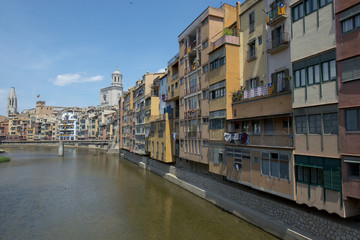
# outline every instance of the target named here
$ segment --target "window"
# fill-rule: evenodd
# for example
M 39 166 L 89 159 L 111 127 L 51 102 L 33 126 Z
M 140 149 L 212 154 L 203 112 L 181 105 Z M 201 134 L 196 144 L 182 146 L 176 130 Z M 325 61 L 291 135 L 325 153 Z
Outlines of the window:
M 341 160 L 339 159 L 330 158 L 312 157 L 308 156 L 297 155 L 295 156 L 296 174 L 296 181 L 302 183 L 315 185 L 319 185 L 328 189 L 336 190 L 337 191 L 341 191 L 341 183 L 342 185 L 341 176 Z
M 202 43 L 202 46 L 203 50 L 208 47 L 208 40 L 206 40 L 206 41 Z
M 249 129 L 250 127 L 249 121 L 242 121 L 242 132 L 249 133 Z
M 225 57 L 221 57 L 223 58 L 219 58 L 215 60 L 210 63 L 210 71 L 214 71 L 213 70 L 222 66 L 225 64 Z
M 262 45 L 262 36 L 259 36 L 258 39 L 258 45 Z
M 330 60 L 332 61 L 324 62 L 322 64 L 322 71 L 323 81 L 336 80 L 337 75 L 336 72 L 336 61 L 334 60 Z
M 351 17 L 341 22 L 342 32 L 342 34 L 345 34 L 354 30 L 360 28 L 360 14 L 357 15 L 352 17 Z
M 184 58 L 181 58 L 180 63 L 181 66 L 184 62 Z
M 345 110 L 346 126 L 346 131 L 360 131 L 360 108 L 356 109 L 349 109 Z
M 257 78 L 253 78 L 246 81 L 246 90 L 248 90 L 256 88 L 260 86 L 260 82 L 258 76 Z
M 320 7 L 320 8 L 323 7 L 329 3 L 333 2 L 331 1 L 333 0 L 321 0 L 319 1 Z
M 296 116 L 295 119 L 296 130 L 296 134 L 307 134 L 307 127 L 306 116 Z
M 301 87 L 305 86 L 305 78 L 306 80 L 305 72 L 305 68 L 302 69 L 298 70 L 297 69 L 294 73 L 295 79 L 295 87 Z
M 269 153 L 261 153 L 261 174 L 266 175 L 270 175 L 269 158 Z
M 307 15 L 317 10 L 318 6 L 317 5 L 317 1 L 319 0 L 305 0 L 305 5 L 306 15 Z
M 221 118 L 217 119 L 210 119 L 210 129 L 223 129 L 224 127 L 224 125 L 225 119 Z
M 220 98 L 225 96 L 226 95 L 226 91 L 225 86 L 224 88 L 220 88 L 209 92 L 209 98 L 210 100 Z
M 178 82 L 175 82 L 175 88 L 178 88 Z
M 272 118 L 267 118 L 269 119 L 264 119 L 264 127 L 265 135 L 273 135 L 274 133 L 274 122 Z
M 348 169 L 347 173 L 348 177 L 353 178 L 358 178 L 359 180 L 360 176 L 360 162 L 358 163 L 348 163 L 350 162 L 347 163 Z
M 255 13 L 253 10 L 249 15 L 249 32 L 253 32 L 255 29 Z
M 338 114 L 336 113 L 328 113 L 323 115 L 324 129 L 324 133 L 327 134 L 337 134 L 338 132 Z
M 303 18 L 304 15 L 303 10 L 303 3 L 298 4 L 297 6 L 293 7 L 292 11 L 294 12 L 292 12 L 293 18 L 293 22 L 294 22 L 302 18 Z
M 181 77 L 180 82 L 181 85 L 184 84 L 184 78 L 182 78 Z
M 360 79 L 360 56 L 358 56 L 353 58 L 352 58 L 341 61 L 342 75 L 342 82 L 351 81 L 353 80 Z
M 254 121 L 253 122 L 253 134 L 256 135 L 260 135 L 261 133 L 261 120 L 256 120 Z
M 203 68 L 203 74 L 207 72 L 208 72 L 208 65 L 204 65 L 206 66 L 203 66 L 202 70 Z
M 249 47 L 248 56 L 248 61 L 255 59 L 256 55 L 256 50 L 255 41 L 255 40 L 248 43 Z
M 181 106 L 185 105 L 184 104 L 184 98 L 182 98 L 181 101 Z
M 206 90 L 204 91 L 203 92 L 203 99 L 207 99 L 208 97 L 208 91 Z
M 313 114 L 315 115 L 310 115 L 308 116 L 309 122 L 309 133 L 312 134 L 321 134 L 321 115 L 319 114 Z

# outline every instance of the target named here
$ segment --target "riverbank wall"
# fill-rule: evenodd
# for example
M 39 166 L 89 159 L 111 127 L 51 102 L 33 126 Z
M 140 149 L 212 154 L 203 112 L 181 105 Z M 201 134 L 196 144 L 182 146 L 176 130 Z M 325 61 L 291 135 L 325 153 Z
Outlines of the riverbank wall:
M 131 153 L 125 150 L 120 150 L 121 156 L 142 168 L 150 171 L 208 201 L 222 209 L 237 216 L 282 239 L 360 239 L 360 225 L 359 221 L 348 219 L 343 219 L 318 210 L 311 209 L 305 206 L 298 205 L 293 202 L 250 189 L 246 187 L 240 186 L 217 177 L 210 174 L 204 174 L 203 171 L 193 171 L 183 167 L 182 165 L 169 165 L 150 158 L 146 156 L 142 156 Z

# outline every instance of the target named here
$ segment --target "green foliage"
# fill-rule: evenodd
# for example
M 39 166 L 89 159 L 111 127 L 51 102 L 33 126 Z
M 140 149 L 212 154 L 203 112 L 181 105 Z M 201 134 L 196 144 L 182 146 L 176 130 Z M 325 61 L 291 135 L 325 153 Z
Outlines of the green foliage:
M 9 162 L 10 160 L 10 158 L 8 157 L 0 156 L 0 163 L 5 162 Z
M 233 35 L 234 34 L 233 30 L 228 28 L 224 28 L 223 30 L 223 34 L 226 35 Z

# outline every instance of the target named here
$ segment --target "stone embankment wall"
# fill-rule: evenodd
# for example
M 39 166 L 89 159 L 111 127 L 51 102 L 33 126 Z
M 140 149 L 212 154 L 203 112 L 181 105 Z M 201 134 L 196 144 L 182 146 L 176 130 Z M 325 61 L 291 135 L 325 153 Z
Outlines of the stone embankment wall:
M 300 206 L 294 203 L 288 203 L 264 194 L 257 194 L 253 191 L 244 189 L 234 186 L 230 183 L 214 178 L 210 175 L 206 175 L 173 165 L 168 165 L 152 159 L 134 154 L 121 150 L 121 152 L 125 158 L 145 169 L 153 172 L 195 194 L 205 199 L 219 207 L 251 223 L 276 236 L 283 239 L 360 239 L 360 223 L 353 220 L 344 219 L 324 213 L 323 214 L 306 207 Z

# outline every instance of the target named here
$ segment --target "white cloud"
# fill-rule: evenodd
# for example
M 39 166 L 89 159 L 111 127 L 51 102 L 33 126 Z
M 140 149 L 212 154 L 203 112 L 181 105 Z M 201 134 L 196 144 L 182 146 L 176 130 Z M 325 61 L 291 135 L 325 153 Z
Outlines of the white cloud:
M 54 79 L 50 79 L 50 82 L 57 86 L 64 86 L 75 83 L 94 82 L 103 80 L 103 76 L 99 75 L 88 77 L 82 76 L 82 74 L 80 73 L 77 73 L 73 74 L 66 74 L 56 75 L 58 76 Z
M 165 72 L 165 68 L 162 68 L 158 70 L 157 73 L 161 73 Z

